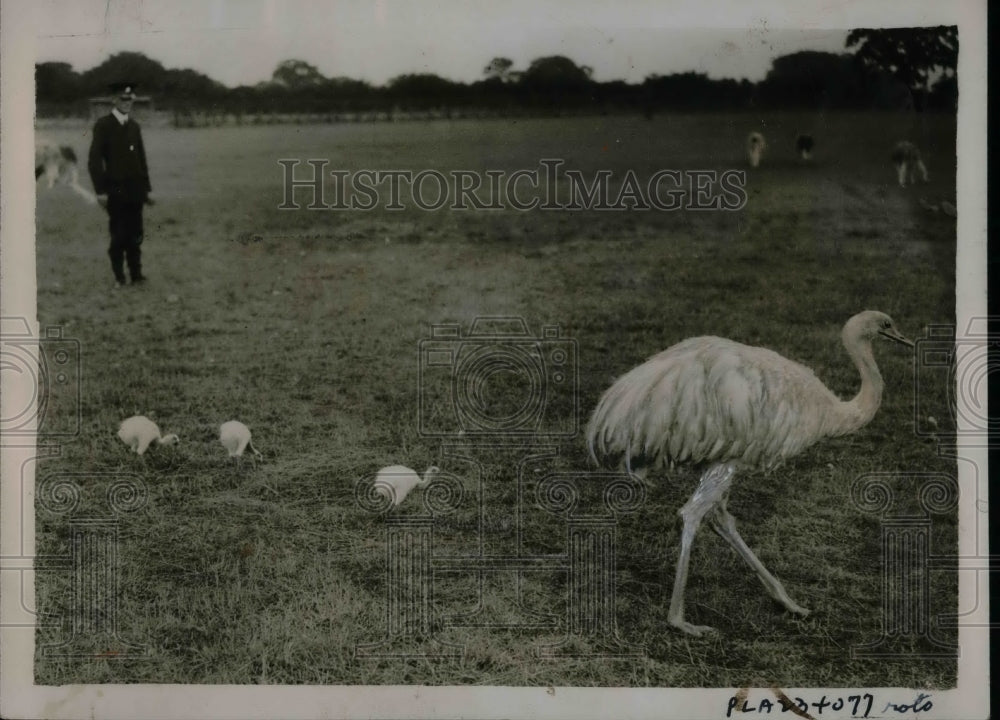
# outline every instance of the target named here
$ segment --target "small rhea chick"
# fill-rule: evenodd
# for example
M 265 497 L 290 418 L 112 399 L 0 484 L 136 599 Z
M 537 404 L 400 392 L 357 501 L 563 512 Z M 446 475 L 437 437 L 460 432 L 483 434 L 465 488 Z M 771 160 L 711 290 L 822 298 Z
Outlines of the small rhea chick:
M 247 447 L 257 457 L 261 457 L 261 453 L 254 447 L 251 441 L 251 433 L 248 427 L 241 422 L 233 420 L 223 423 L 220 427 L 220 441 L 231 457 L 236 459 L 238 465 Z
M 374 482 L 376 492 L 389 499 L 391 506 L 397 506 L 401 504 L 412 490 L 417 487 L 424 488 L 428 486 L 441 470 L 436 466 L 430 466 L 425 472 L 422 480 L 414 470 L 404 466 L 395 465 L 383 468 L 378 473 Z
M 154 443 L 161 445 L 173 445 L 179 443 L 179 438 L 175 433 L 162 436 L 160 430 L 156 424 L 145 416 L 133 416 L 122 422 L 118 432 L 118 437 L 134 451 L 139 455 L 143 455 L 149 446 Z

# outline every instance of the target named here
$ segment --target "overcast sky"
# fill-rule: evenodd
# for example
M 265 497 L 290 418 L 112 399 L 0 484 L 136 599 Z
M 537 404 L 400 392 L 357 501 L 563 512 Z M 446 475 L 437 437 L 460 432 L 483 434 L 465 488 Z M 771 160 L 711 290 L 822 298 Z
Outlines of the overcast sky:
M 762 79 L 776 56 L 804 49 L 845 52 L 846 24 L 835 30 L 819 29 L 803 15 L 780 26 L 747 3 L 715 3 L 712 15 L 704 15 L 704 3 L 521 0 L 424 0 L 420 2 L 381 0 L 43 0 L 37 3 L 37 61 L 66 61 L 79 72 L 91 68 L 118 51 L 139 51 L 170 68 L 192 68 L 230 86 L 268 80 L 279 61 L 296 57 L 315 65 L 326 77 L 344 76 L 381 84 L 398 74 L 426 72 L 465 82 L 481 78 L 484 66 L 496 55 L 513 59 L 515 69 L 524 69 L 534 58 L 559 54 L 594 69 L 594 79 L 640 82 L 649 74 L 702 71 L 715 78 Z M 836 16 L 824 21 L 836 25 Z
M 594 69 L 594 79 L 640 82 L 649 75 L 691 71 L 705 72 L 713 78 L 763 79 L 775 57 L 803 49 L 844 53 L 847 32 L 850 28 L 953 24 L 956 7 L 936 0 L 576 0 L 37 0 L 33 5 L 36 27 L 36 61 L 68 61 L 78 72 L 94 67 L 118 51 L 139 51 L 170 68 L 193 68 L 229 86 L 267 81 L 280 61 L 293 58 L 308 61 L 327 77 L 344 76 L 380 84 L 399 74 L 426 72 L 465 82 L 481 78 L 484 66 L 495 56 L 512 58 L 515 69 L 524 69 L 534 58 L 559 54 Z

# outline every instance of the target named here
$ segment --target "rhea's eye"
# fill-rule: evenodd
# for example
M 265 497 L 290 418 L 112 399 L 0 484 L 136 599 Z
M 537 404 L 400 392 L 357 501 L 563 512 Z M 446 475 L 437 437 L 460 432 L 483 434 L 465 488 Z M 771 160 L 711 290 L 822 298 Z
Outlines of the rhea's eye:
M 888 320 L 883 320 L 881 323 L 881 327 L 884 329 L 888 329 L 891 325 L 891 322 Z

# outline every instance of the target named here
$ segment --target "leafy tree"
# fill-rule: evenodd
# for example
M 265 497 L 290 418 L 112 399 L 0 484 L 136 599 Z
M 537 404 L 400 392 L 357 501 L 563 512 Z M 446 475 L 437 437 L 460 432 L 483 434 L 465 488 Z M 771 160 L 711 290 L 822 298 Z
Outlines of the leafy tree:
M 587 66 L 578 66 L 571 60 L 563 56 L 550 56 L 534 60 L 523 74 L 521 78 L 521 84 L 542 88 L 563 89 L 578 89 L 583 88 L 591 84 L 592 69 Z
M 328 79 L 324 90 L 329 97 L 331 109 L 342 111 L 370 110 L 375 104 L 375 90 L 366 82 L 343 77 Z
M 80 75 L 73 70 L 70 64 L 63 62 L 46 62 L 35 65 L 36 99 L 39 103 L 62 103 L 71 102 L 80 98 L 83 94 L 83 90 Z
M 512 79 L 512 73 L 513 61 L 504 57 L 494 57 L 484 69 L 484 74 L 488 80 L 495 79 L 504 82 L 510 82 Z
M 958 87 L 957 78 L 954 74 L 950 76 L 943 76 L 933 85 L 927 99 L 929 109 L 940 110 L 953 112 L 957 110 L 958 102 Z
M 280 62 L 272 75 L 272 82 L 291 90 L 299 90 L 305 88 L 314 88 L 323 84 L 326 80 L 316 67 L 302 60 L 291 59 Z
M 584 107 L 593 102 L 593 92 L 597 85 L 591 81 L 592 69 L 586 66 L 578 66 L 571 60 L 563 56 L 550 56 L 534 60 L 519 79 L 518 87 L 522 102 L 530 106 L 547 108 L 549 112 L 560 114 L 564 109 Z
M 137 52 L 122 52 L 111 56 L 108 60 L 85 72 L 82 77 L 82 82 L 85 92 L 92 95 L 108 94 L 108 84 L 124 81 L 130 81 L 136 84 L 141 94 L 163 92 L 167 72 L 162 64 Z
M 765 79 L 758 86 L 758 98 L 766 105 L 774 107 L 805 108 L 862 107 L 870 104 L 866 89 L 866 69 L 857 65 L 851 55 L 812 51 L 802 51 L 776 58 Z
M 752 85 L 747 81 L 739 82 L 730 79 L 720 80 L 712 80 L 705 73 L 686 72 L 664 76 L 656 74 L 648 76 L 642 85 L 644 114 L 651 116 L 655 110 L 687 110 L 691 111 L 706 110 L 740 109 L 747 106 L 752 92 Z
M 213 102 L 218 100 L 226 93 L 227 89 L 224 85 L 196 71 L 188 69 L 166 71 L 163 83 L 163 92 L 170 98 L 188 100 L 198 102 Z
M 918 100 L 918 106 L 923 107 L 931 88 L 932 81 L 942 76 L 951 77 L 956 73 L 958 54 L 958 31 L 956 26 L 940 26 L 936 27 L 884 29 L 857 29 L 848 34 L 846 48 L 856 48 L 855 58 L 867 68 L 876 68 L 892 75 L 914 94 Z
M 390 96 L 405 109 L 426 109 L 442 107 L 454 103 L 460 99 L 461 90 L 465 86 L 442 78 L 433 74 L 405 74 L 396 77 L 389 81 L 388 88 Z

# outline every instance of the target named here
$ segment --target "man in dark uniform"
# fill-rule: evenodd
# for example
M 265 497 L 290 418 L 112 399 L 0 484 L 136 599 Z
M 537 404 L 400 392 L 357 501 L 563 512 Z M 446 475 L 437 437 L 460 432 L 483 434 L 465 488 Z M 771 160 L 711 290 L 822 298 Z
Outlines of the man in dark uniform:
M 114 99 L 111 113 L 99 119 L 93 129 L 88 168 L 100 204 L 107 210 L 109 217 L 110 240 L 109 254 L 117 286 L 123 286 L 126 280 L 122 261 L 127 261 L 132 284 L 145 282 L 141 267 L 141 244 L 143 240 L 143 207 L 150 199 L 151 188 L 142 138 L 139 125 L 129 117 L 135 97 L 133 83 L 115 83 L 111 88 Z

